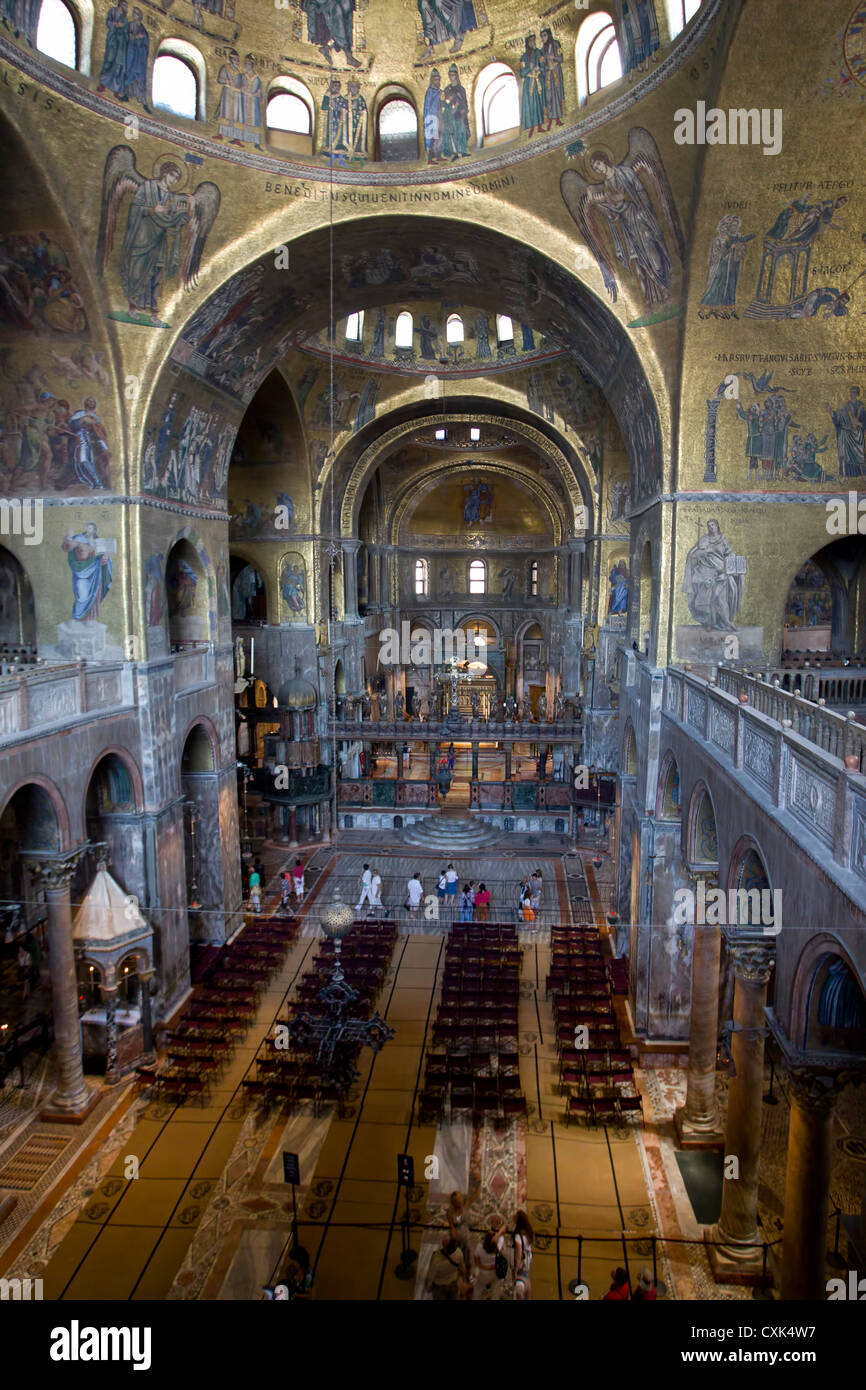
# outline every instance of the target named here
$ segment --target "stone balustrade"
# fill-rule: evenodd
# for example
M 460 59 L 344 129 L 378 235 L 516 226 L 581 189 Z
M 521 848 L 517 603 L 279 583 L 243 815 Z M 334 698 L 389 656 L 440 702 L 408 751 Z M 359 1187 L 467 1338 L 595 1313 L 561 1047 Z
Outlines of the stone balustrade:
M 662 712 L 706 744 L 713 755 L 759 784 L 763 804 L 789 815 L 823 844 L 824 850 L 840 867 L 866 878 L 866 728 L 841 715 L 738 672 L 722 671 L 726 688 L 674 667 L 664 671 Z
M 843 760 L 849 756 L 858 758 L 857 770 L 866 772 L 866 727 L 857 723 L 851 714 L 845 715 L 827 708 L 822 698 L 815 702 L 801 694 L 784 690 L 777 679 L 767 681 L 730 668 L 720 667 L 718 673 L 718 688 L 736 698 L 746 696 L 749 707 L 792 729 L 803 738 L 834 757 Z
M 513 720 L 500 722 L 452 719 L 441 720 L 344 720 L 332 720 L 331 730 L 338 739 L 363 739 L 387 742 L 397 740 L 449 742 L 495 742 L 506 740 L 525 742 L 580 744 L 583 738 L 583 722 L 569 720 L 546 723 Z
M 111 663 L 95 666 L 82 662 L 32 667 L 13 675 L 0 677 L 0 741 L 28 731 L 44 732 L 54 725 L 66 725 L 78 717 L 134 704 L 131 668 L 121 663 Z

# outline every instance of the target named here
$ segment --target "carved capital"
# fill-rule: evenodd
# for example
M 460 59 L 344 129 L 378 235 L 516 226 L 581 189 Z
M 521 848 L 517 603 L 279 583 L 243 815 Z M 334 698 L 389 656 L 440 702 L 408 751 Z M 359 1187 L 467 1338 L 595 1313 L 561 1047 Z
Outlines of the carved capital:
M 88 846 L 82 846 L 66 854 L 35 856 L 31 857 L 26 853 L 22 856 L 30 874 L 38 885 L 50 891 L 60 890 L 68 886 Z
M 767 985 L 774 967 L 775 959 L 773 947 L 765 943 L 728 941 L 728 947 L 736 976 L 745 982 Z
M 794 1066 L 786 1069 L 786 1088 L 789 1092 L 792 1100 L 805 1110 L 819 1118 L 830 1114 L 837 1097 L 848 1081 L 852 1079 L 852 1074 L 841 1072 L 814 1071 L 807 1067 Z

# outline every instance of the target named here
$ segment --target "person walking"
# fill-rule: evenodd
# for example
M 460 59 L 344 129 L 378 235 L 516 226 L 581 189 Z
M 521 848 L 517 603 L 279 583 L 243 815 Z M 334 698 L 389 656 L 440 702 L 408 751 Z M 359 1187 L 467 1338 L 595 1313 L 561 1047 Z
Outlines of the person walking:
M 640 1269 L 639 1280 L 633 1295 L 633 1301 L 657 1301 L 657 1292 L 652 1271 L 647 1265 Z
M 372 878 L 372 873 L 369 864 L 365 862 L 363 869 L 361 880 L 362 891 L 358 903 L 356 904 L 355 911 L 359 911 L 364 902 L 370 903 L 370 893 Z
M 302 901 L 304 896 L 305 890 L 304 865 L 301 859 L 297 857 L 292 873 L 294 888 L 294 892 L 298 902 Z
M 532 1259 L 532 1242 L 534 1233 L 527 1214 L 521 1210 L 516 1215 L 513 1236 L 514 1260 L 514 1297 L 516 1301 L 531 1301 L 531 1287 L 530 1274 Z
M 459 898 L 460 922 L 471 922 L 473 919 L 474 895 L 472 890 L 469 884 L 465 884 Z
M 487 921 L 489 918 L 490 904 L 491 896 L 484 883 L 481 882 L 475 896 L 475 920 L 480 921 Z
M 251 905 L 254 912 L 260 911 L 261 903 L 261 896 L 262 878 L 258 868 L 259 861 L 257 860 L 250 872 L 248 882 Z
M 466 1271 L 463 1256 L 455 1240 L 449 1233 L 444 1237 L 440 1247 L 435 1250 L 431 1257 L 428 1273 L 427 1292 L 431 1294 L 434 1301 L 457 1301 L 466 1285 Z
M 446 870 L 443 868 L 440 872 L 440 876 L 437 885 L 437 896 L 440 901 L 444 899 L 446 895 L 447 883 L 447 877 Z
M 618 1267 L 611 1271 L 611 1285 L 607 1293 L 603 1296 L 602 1301 L 627 1301 L 630 1296 L 630 1291 L 627 1272 L 624 1268 Z
M 453 864 L 449 864 L 446 873 L 446 885 L 445 890 L 446 898 L 450 900 L 448 906 L 453 910 L 456 905 L 456 901 L 458 881 L 458 874 L 454 868 Z
M 423 897 L 423 888 L 419 873 L 415 871 L 407 886 L 407 896 L 406 905 L 413 917 L 416 915 Z
M 504 1221 L 497 1229 L 495 1223 L 476 1246 L 474 1260 L 476 1273 L 473 1294 L 473 1299 L 480 1301 L 500 1301 L 503 1289 L 503 1282 L 496 1270 L 497 1257 L 503 1253 L 505 1225 Z
M 542 888 L 543 884 L 541 870 L 536 869 L 529 882 L 531 893 L 531 901 L 533 909 L 536 913 L 540 909 L 542 894 Z
M 282 911 L 286 911 L 290 909 L 291 901 L 293 878 L 288 870 L 281 872 L 280 885 L 280 903 Z
M 532 897 L 529 882 L 525 877 L 521 884 L 520 899 L 520 916 L 525 921 L 535 921 L 535 914 L 532 903 Z
M 474 1263 L 470 1228 L 466 1213 L 464 1193 L 456 1189 L 450 1196 L 446 1212 L 451 1238 L 455 1241 L 463 1259 L 467 1283 L 471 1286 L 474 1276 Z
M 454 743 L 450 742 L 448 747 L 447 756 L 447 764 L 449 772 L 454 773 L 456 756 Z
M 370 891 L 371 896 L 370 899 L 371 912 L 375 915 L 376 911 L 381 909 L 383 905 L 382 900 L 382 879 L 378 869 L 374 868 L 372 872 Z

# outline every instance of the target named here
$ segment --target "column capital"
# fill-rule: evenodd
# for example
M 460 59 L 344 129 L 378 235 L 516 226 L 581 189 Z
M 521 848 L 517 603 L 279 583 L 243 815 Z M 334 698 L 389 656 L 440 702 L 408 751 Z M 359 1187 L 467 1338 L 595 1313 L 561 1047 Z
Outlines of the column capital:
M 739 941 L 730 938 L 726 938 L 736 976 L 745 982 L 767 985 L 775 964 L 775 956 L 773 946 L 765 942 L 749 941 Z
M 795 1065 L 785 1067 L 786 1088 L 790 1093 L 792 1098 L 800 1107 L 816 1117 L 826 1116 L 832 1109 L 836 1099 L 849 1080 L 855 1079 L 854 1073 L 820 1071 L 804 1066 Z
M 703 865 L 688 863 L 686 867 L 689 878 L 696 887 L 702 881 L 705 888 L 716 888 L 718 884 L 718 878 L 719 874 L 718 865 Z
M 49 890 L 59 890 L 68 885 L 89 846 L 84 844 L 67 853 L 30 855 L 25 852 L 22 856 L 29 872 L 39 885 Z
M 360 548 L 362 541 L 358 538 L 341 538 L 341 545 L 344 553 L 351 555 L 356 554 Z

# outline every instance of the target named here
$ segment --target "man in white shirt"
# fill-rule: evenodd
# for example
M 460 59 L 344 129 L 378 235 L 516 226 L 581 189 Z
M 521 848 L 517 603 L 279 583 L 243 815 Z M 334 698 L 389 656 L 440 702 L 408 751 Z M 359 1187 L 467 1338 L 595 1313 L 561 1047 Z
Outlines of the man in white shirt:
M 417 911 L 421 903 L 423 896 L 423 887 L 417 870 L 409 881 L 407 886 L 408 892 L 408 904 L 410 912 L 414 915 Z
M 377 869 L 374 869 L 372 873 L 370 892 L 370 904 L 372 909 L 381 909 L 382 905 L 381 891 L 382 889 L 382 879 Z
M 365 901 L 371 904 L 371 891 L 372 875 L 369 864 L 365 863 L 361 879 L 362 890 L 360 898 L 355 910 L 359 911 Z

